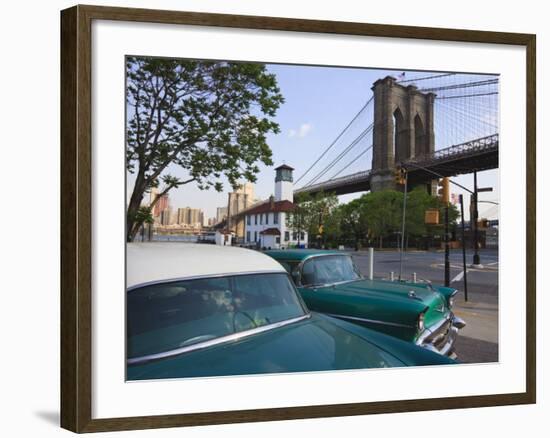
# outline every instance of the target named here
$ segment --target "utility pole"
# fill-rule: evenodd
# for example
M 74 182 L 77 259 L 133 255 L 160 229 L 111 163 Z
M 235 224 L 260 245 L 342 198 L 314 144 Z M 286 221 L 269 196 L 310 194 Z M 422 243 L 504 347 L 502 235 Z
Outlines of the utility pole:
M 446 288 L 450 286 L 450 259 L 449 236 L 449 206 L 447 203 L 445 206 L 445 284 Z
M 301 241 L 300 240 L 302 228 L 302 213 L 303 212 L 299 211 L 299 216 L 298 233 L 298 240 L 297 238 L 298 244 L 298 248 L 300 248 Z
M 322 213 L 320 210 L 319 214 L 318 231 L 317 240 L 318 247 L 320 250 L 321 246 L 321 242 L 323 229 L 323 222 Z
M 463 195 L 459 194 L 460 207 L 461 211 L 461 217 L 462 239 L 462 245 L 463 271 L 464 287 L 465 301 L 468 302 L 467 275 L 466 253 L 465 240 L 465 231 L 464 210 Z
M 473 207 L 474 224 L 474 248 L 473 265 L 477 267 L 482 267 L 480 259 L 479 250 L 480 243 L 479 242 L 479 219 L 478 204 L 480 203 L 478 194 L 482 192 L 492 192 L 494 188 L 490 187 L 478 187 L 477 182 L 477 174 L 478 173 L 474 172 L 474 187 L 473 202 L 474 208 Z
M 396 183 L 404 185 L 403 204 L 402 224 L 401 231 L 400 257 L 399 270 L 399 282 L 402 278 L 403 250 L 404 252 L 405 227 L 406 215 L 407 190 L 408 184 L 408 172 L 403 168 L 398 168 L 395 175 Z
M 472 228 L 474 235 L 474 246 L 473 265 L 480 265 L 480 258 L 478 250 L 479 237 L 478 234 L 478 195 L 477 176 L 477 172 L 474 172 L 474 186 L 473 201 L 474 205 L 473 210 L 473 221 L 471 217 Z
M 443 177 L 439 183 L 440 187 L 441 187 L 439 193 L 440 200 L 444 205 L 444 240 L 445 252 L 444 267 L 445 265 L 444 273 L 445 279 L 444 283 L 447 288 L 450 284 L 450 259 L 449 236 L 449 206 L 450 200 L 449 181 L 449 177 Z

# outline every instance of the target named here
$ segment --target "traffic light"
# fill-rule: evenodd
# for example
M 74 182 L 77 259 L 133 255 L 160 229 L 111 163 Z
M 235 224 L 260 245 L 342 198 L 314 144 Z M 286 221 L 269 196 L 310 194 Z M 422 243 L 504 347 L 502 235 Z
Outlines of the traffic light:
M 439 223 L 439 209 L 427 209 L 425 212 L 425 224 L 434 225 L 440 224 Z
M 448 205 L 450 201 L 449 181 L 449 177 L 444 177 L 438 181 L 438 197 L 441 202 L 446 205 Z
M 406 174 L 406 169 L 405 169 L 401 167 L 396 167 L 394 173 L 394 180 L 397 185 L 403 185 L 405 184 Z

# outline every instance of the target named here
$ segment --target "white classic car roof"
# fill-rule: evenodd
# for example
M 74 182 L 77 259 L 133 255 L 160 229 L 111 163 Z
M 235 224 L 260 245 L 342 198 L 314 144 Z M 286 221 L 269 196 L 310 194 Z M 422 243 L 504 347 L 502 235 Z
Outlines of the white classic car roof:
M 263 271 L 286 272 L 280 264 L 270 257 L 256 251 L 242 248 L 204 244 L 193 244 L 177 242 L 148 242 L 144 243 L 127 243 L 127 266 L 126 270 L 127 288 L 146 283 L 197 276 Z

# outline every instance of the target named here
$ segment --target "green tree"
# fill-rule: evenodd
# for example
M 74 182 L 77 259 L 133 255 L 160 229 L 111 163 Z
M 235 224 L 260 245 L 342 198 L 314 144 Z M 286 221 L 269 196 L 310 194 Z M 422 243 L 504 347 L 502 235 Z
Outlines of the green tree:
M 403 192 L 387 190 L 374 193 L 368 193 L 361 198 L 365 219 L 373 236 L 379 239 L 379 245 L 383 246 L 383 238 L 393 233 L 400 233 L 402 225 L 403 203 Z M 410 191 L 407 195 L 405 229 L 406 240 L 408 241 L 408 236 L 420 237 L 436 230 L 441 232 L 443 225 L 444 211 L 445 207 L 438 198 L 430 195 L 422 185 Z M 431 208 L 438 208 L 440 212 L 440 224 L 434 227 L 425 224 L 425 211 Z M 449 222 L 452 227 L 459 215 L 457 208 L 453 205 L 449 205 Z
M 361 207 L 371 235 L 379 240 L 379 247 L 383 248 L 383 240 L 385 236 L 400 230 L 402 219 L 402 215 L 403 193 L 392 190 L 383 190 L 385 191 L 372 192 L 362 196 L 360 199 L 362 204 Z
M 330 222 L 331 214 L 339 202 L 335 194 L 320 192 L 312 196 L 305 194 L 301 194 L 297 195 L 294 201 L 295 207 L 294 211 L 287 215 L 287 227 L 294 232 L 298 233 L 307 232 L 310 240 L 315 239 L 318 235 L 322 236 L 323 242 L 327 231 L 332 229 L 325 229 L 334 225 Z
M 301 244 L 301 234 L 309 231 L 311 218 L 310 217 L 310 212 L 308 208 L 311 201 L 311 197 L 305 193 L 296 196 L 294 200 L 294 207 L 293 211 L 286 214 L 286 227 L 291 231 L 298 234 L 298 244 Z
M 355 249 L 358 250 L 363 242 L 368 238 L 368 225 L 366 211 L 364 205 L 367 195 L 363 195 L 363 196 L 339 207 L 340 225 L 341 235 L 345 240 L 354 242 Z
M 339 204 L 332 209 L 330 211 L 327 217 L 323 221 L 323 239 L 326 244 L 330 247 L 336 247 L 340 244 L 343 237 L 341 223 L 342 222 L 341 205 Z
M 213 187 L 220 192 L 223 188 L 220 178 L 223 174 L 232 186 L 236 186 L 241 178 L 254 182 L 259 171 L 258 163 L 272 164 L 271 151 L 266 141 L 266 134 L 279 132 L 279 126 L 272 119 L 283 100 L 274 75 L 268 73 L 262 64 L 166 59 L 132 56 L 127 58 L 126 67 L 127 86 L 126 90 L 127 106 L 126 159 L 127 171 L 134 175 L 135 181 L 127 211 L 127 240 L 132 241 L 147 215 L 140 209 L 145 194 L 154 187 L 160 187 L 158 199 L 172 189 L 194 182 L 202 189 Z M 169 166 L 181 167 L 188 173 L 184 179 L 168 173 Z
M 429 195 L 424 188 L 420 186 L 408 193 L 407 206 L 407 218 L 406 225 L 407 233 L 418 236 L 425 234 L 434 228 L 434 227 L 425 224 L 425 212 L 429 209 L 439 209 L 439 225 L 435 226 L 436 229 L 444 227 L 445 204 L 437 197 Z M 449 204 L 449 222 L 450 226 L 454 226 L 459 216 L 459 211 L 455 205 Z

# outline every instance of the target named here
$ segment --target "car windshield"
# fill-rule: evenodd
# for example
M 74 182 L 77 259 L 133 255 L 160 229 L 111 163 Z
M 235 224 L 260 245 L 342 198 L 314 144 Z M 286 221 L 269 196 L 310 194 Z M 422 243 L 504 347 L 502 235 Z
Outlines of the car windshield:
M 306 313 L 286 273 L 266 273 L 205 278 L 172 282 L 145 286 L 129 291 L 127 295 L 127 358 L 134 358 L 173 350 L 217 338 L 287 320 L 306 315 Z
M 332 284 L 341 282 L 352 281 L 362 278 L 351 257 L 347 255 L 328 255 L 313 257 L 305 262 L 302 269 L 302 276 L 301 281 L 304 286 L 318 286 Z

